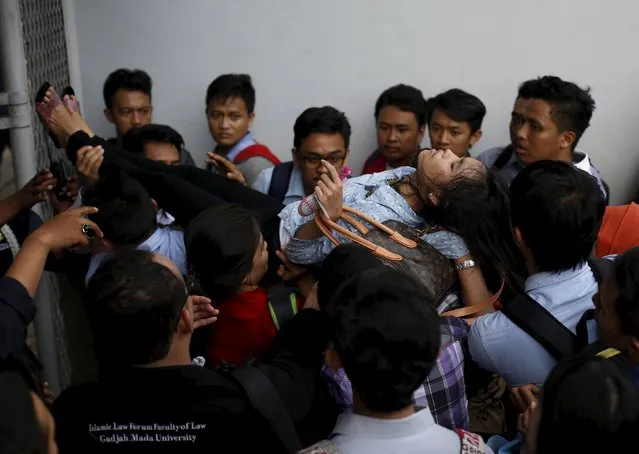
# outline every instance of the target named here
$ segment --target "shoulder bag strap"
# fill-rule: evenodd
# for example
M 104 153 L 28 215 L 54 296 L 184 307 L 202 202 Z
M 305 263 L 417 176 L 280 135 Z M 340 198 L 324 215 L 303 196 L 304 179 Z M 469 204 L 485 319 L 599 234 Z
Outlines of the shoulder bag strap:
M 515 324 L 543 346 L 555 359 L 560 360 L 579 352 L 579 342 L 576 336 L 548 311 L 525 292 L 517 292 L 508 290 L 508 296 L 503 305 L 502 312 Z
M 273 323 L 278 331 L 297 314 L 298 310 L 297 299 L 297 295 L 295 290 L 290 288 L 285 288 L 280 291 L 273 293 L 268 296 L 268 307 Z
M 287 453 L 291 454 L 296 453 L 301 449 L 301 444 L 297 435 L 294 425 L 278 392 L 267 376 L 262 373 L 259 369 L 251 365 L 243 365 L 232 370 L 230 374 L 241 386 L 245 392 L 251 404 L 265 419 L 273 431 L 280 440 Z

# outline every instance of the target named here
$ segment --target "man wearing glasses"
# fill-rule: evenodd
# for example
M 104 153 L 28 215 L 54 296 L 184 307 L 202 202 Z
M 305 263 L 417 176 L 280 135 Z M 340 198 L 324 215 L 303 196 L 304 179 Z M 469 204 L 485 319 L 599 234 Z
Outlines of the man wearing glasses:
M 252 186 L 256 190 L 274 197 L 285 205 L 301 201 L 304 197 L 313 193 L 315 186 L 324 172 L 321 161 L 325 160 L 334 166 L 340 173 L 348 158 L 351 129 L 349 122 L 345 114 L 330 106 L 307 108 L 297 119 L 294 126 L 294 147 L 292 151 L 293 160 L 262 171 Z

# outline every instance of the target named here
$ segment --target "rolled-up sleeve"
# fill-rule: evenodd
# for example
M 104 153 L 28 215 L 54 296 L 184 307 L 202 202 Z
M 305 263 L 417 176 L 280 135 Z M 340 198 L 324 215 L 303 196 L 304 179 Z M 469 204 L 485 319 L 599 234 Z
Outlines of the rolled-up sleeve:
M 33 321 L 36 312 L 36 308 L 31 297 L 24 286 L 14 278 L 4 277 L 0 281 L 0 359 L 4 359 L 21 348 L 25 344 L 27 336 L 27 327 Z

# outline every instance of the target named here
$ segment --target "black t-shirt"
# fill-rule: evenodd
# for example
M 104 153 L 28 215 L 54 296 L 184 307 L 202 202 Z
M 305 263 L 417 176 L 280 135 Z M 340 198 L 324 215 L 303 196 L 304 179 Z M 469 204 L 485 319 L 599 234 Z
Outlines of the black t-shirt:
M 242 388 L 225 375 L 203 367 L 191 365 L 159 368 L 133 368 L 122 371 L 109 380 L 72 387 L 63 392 L 54 402 L 53 413 L 56 423 L 56 435 L 61 454 L 70 453 L 165 453 L 260 452 L 275 453 L 284 452 L 281 443 L 272 432 L 266 420 L 253 409 Z M 279 331 L 266 356 L 271 359 L 267 365 L 259 365 L 260 369 L 270 380 L 294 422 L 299 423 L 307 417 L 313 403 L 315 381 L 322 363 L 322 352 L 327 344 L 330 333 L 326 316 L 318 311 L 306 309 L 301 311 Z
M 61 453 L 170 453 L 255 452 L 282 452 L 279 441 L 272 435 L 263 419 L 252 410 L 242 391 L 229 379 L 206 368 L 194 365 L 156 369 L 130 369 L 112 381 L 83 385 L 66 390 L 55 402 L 53 412 L 55 418 L 58 443 Z

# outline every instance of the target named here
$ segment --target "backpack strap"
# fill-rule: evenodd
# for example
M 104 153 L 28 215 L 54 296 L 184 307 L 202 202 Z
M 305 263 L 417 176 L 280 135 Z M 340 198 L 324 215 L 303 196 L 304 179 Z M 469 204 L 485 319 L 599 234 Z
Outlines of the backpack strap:
M 268 191 L 268 195 L 274 198 L 282 203 L 288 190 L 290 179 L 293 171 L 294 165 L 293 161 L 289 161 L 275 166 L 273 169 L 271 180 Z
M 498 156 L 493 166 L 494 168 L 498 169 L 502 169 L 511 159 L 514 152 L 512 145 L 507 145 Z
M 487 454 L 489 451 L 486 445 L 481 436 L 475 434 L 458 428 L 454 430 L 460 438 L 460 454 Z
M 237 155 L 233 161 L 236 164 L 240 163 L 254 157 L 261 157 L 270 161 L 273 165 L 277 165 L 281 163 L 279 159 L 264 145 L 260 144 L 254 144 L 249 146 L 243 150 Z
M 243 365 L 237 367 L 230 371 L 228 375 L 234 379 L 243 389 L 248 399 L 253 407 L 267 422 L 272 430 L 277 436 L 281 442 L 287 453 L 292 454 L 298 452 L 302 447 L 298 437 L 292 420 L 277 390 L 267 376 L 256 367 L 252 365 Z
M 577 337 L 548 311 L 525 292 L 516 292 L 509 289 L 504 289 L 505 296 L 502 312 L 515 324 L 544 347 L 555 359 L 560 360 L 579 352 L 580 343 Z
M 297 289 L 285 288 L 271 294 L 268 296 L 268 309 L 274 324 L 278 331 L 297 314 L 298 310 L 297 299 Z

